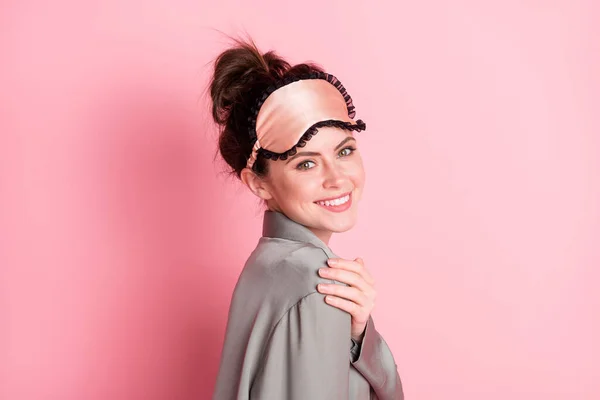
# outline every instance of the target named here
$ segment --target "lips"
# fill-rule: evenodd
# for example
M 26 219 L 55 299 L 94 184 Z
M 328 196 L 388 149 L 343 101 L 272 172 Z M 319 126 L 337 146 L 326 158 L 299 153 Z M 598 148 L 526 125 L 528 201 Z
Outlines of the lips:
M 345 211 L 351 207 L 352 201 L 352 192 L 348 193 L 348 194 L 328 199 L 329 200 L 321 200 L 314 203 L 329 211 L 335 212 L 337 213 Z
M 346 196 L 350 195 L 351 192 L 346 192 L 346 193 L 333 197 L 322 199 L 314 202 L 316 203 L 320 202 L 331 201 L 343 198 Z

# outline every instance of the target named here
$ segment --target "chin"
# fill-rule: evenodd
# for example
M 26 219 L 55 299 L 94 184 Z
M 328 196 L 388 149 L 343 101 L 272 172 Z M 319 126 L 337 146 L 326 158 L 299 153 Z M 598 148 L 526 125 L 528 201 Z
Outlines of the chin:
M 345 212 L 335 215 L 328 216 L 326 219 L 322 218 L 319 222 L 322 227 L 321 229 L 329 231 L 335 233 L 342 233 L 347 231 L 351 229 L 356 225 L 357 219 L 357 210 L 353 207 Z
M 352 207 L 344 212 L 336 213 L 327 211 L 324 213 L 320 206 L 314 204 L 310 206 L 319 207 L 317 210 L 311 207 L 297 209 L 292 212 L 283 212 L 297 222 L 309 228 L 336 233 L 342 233 L 351 229 L 356 225 L 357 219 L 357 205 L 352 205 Z
M 348 219 L 339 223 L 331 224 L 330 225 L 328 230 L 335 233 L 342 233 L 351 230 L 356 224 L 356 219 L 354 218 L 348 218 Z

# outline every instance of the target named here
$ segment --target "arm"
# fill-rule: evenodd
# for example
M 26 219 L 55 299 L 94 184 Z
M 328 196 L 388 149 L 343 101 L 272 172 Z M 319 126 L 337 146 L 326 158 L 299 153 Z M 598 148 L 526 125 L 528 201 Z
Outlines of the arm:
M 369 317 L 364 336 L 361 344 L 356 344 L 351 351 L 352 353 L 352 364 L 367 380 L 375 392 L 379 400 L 404 400 L 402 384 L 397 370 L 397 366 L 390 350 L 383 338 L 375 328 L 373 318 Z
M 349 370 L 348 339 L 350 335 L 350 316 L 341 310 L 331 307 L 324 302 L 323 295 L 315 292 L 303 298 L 284 315 L 275 327 L 268 343 L 265 356 L 251 388 L 251 398 L 264 400 L 273 399 L 304 400 L 347 400 L 349 387 Z

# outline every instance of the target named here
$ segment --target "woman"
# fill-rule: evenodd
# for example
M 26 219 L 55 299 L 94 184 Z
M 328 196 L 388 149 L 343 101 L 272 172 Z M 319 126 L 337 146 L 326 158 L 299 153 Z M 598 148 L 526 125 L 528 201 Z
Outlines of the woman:
M 376 330 L 371 315 L 375 298 L 374 282 L 361 259 L 347 260 L 338 258 L 327 245 L 332 233 L 347 231 L 354 226 L 365 180 L 362 161 L 353 132 L 364 130 L 366 125 L 361 120 L 353 121 L 355 113 L 351 98 L 337 79 L 313 64 L 291 65 L 273 52 L 262 55 L 253 43 L 238 42 L 236 47 L 226 50 L 216 59 L 214 75 L 210 85 L 214 120 L 220 125 L 219 151 L 232 170 L 251 191 L 266 203 L 267 209 L 264 213 L 263 234 L 241 273 L 232 298 L 214 400 L 266 399 L 270 400 L 403 399 L 403 390 L 394 359 L 386 343 Z

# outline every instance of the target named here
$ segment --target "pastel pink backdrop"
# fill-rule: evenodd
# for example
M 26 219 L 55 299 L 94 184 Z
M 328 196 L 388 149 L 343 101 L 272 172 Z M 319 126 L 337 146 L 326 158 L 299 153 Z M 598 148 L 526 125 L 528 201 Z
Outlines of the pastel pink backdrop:
M 263 49 L 275 49 L 294 62 L 316 60 L 341 79 L 355 99 L 359 117 L 367 121 L 368 131 L 359 136 L 369 178 L 357 228 L 334 238 L 331 246 L 343 257 L 363 257 L 378 282 L 379 299 L 374 316 L 397 361 L 408 399 L 600 399 L 600 116 L 600 9 L 595 1 L 454 1 L 386 2 L 310 1 L 287 3 L 272 1 L 112 1 L 96 2 L 3 1 L 2 9 L 2 115 L 0 173 L 0 399 L 208 399 L 214 386 L 231 292 L 244 262 L 260 236 L 262 214 L 257 202 L 240 186 L 220 173 L 222 164 L 213 162 L 215 135 L 203 93 L 213 57 L 228 43 L 214 28 L 230 33 L 250 32 Z

